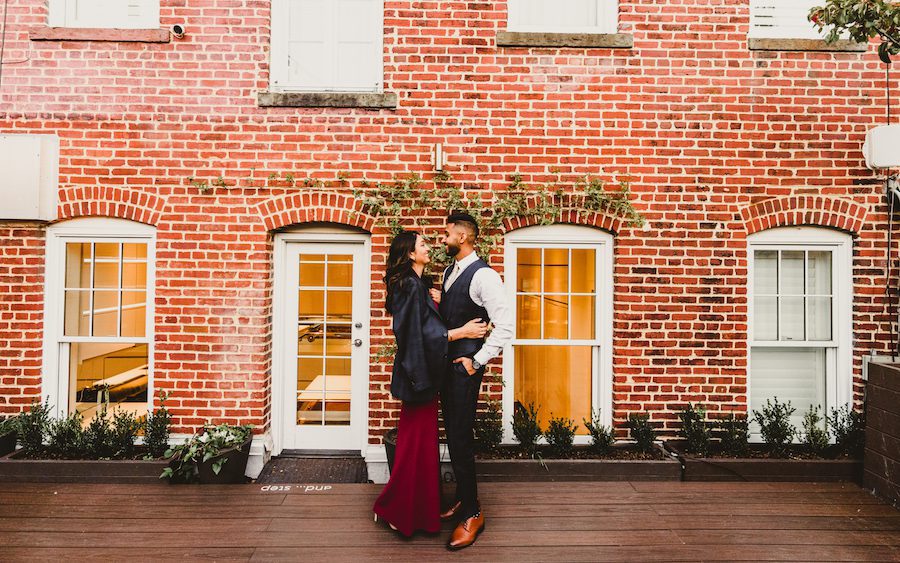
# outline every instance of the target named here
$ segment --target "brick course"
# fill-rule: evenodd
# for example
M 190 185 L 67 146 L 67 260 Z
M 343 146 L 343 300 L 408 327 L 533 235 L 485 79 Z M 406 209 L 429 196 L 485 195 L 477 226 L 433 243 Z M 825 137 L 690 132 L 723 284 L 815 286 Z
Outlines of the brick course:
M 676 427 L 674 409 L 689 400 L 723 411 L 745 409 L 747 352 L 747 235 L 769 227 L 802 224 L 837 228 L 854 234 L 854 366 L 856 396 L 861 398 L 861 355 L 888 350 L 891 318 L 885 310 L 886 202 L 880 180 L 862 165 L 861 146 L 866 130 L 884 121 L 884 73 L 871 47 L 867 53 L 752 51 L 747 49 L 748 2 L 686 0 L 661 2 L 620 1 L 620 32 L 634 35 L 633 49 L 496 47 L 496 33 L 505 29 L 506 2 L 385 2 L 385 90 L 399 94 L 398 110 L 257 107 L 257 92 L 268 90 L 269 2 L 260 0 L 161 0 L 161 28 L 185 22 L 186 38 L 165 43 L 29 41 L 29 29 L 46 25 L 46 1 L 24 0 L 11 4 L 0 104 L 0 133 L 56 133 L 60 138 L 60 219 L 103 214 L 157 226 L 155 382 L 158 388 L 174 391 L 170 402 L 178 429 L 188 431 L 209 417 L 269 426 L 273 230 L 304 221 L 332 221 L 373 231 L 373 280 L 379 280 L 389 234 L 349 194 L 349 189 L 416 173 L 430 181 L 433 144 L 443 143 L 453 180 L 475 193 L 504 188 L 515 173 L 527 184 L 553 183 L 566 187 L 586 175 L 630 182 L 635 204 L 649 222 L 637 229 L 601 213 L 585 221 L 616 233 L 614 288 L 614 415 L 619 424 L 633 411 L 646 410 L 668 431 Z M 43 226 L 2 223 L 0 241 L 0 412 L 12 412 L 40 393 L 42 317 Z M 394 420 L 398 405 L 388 397 L 388 365 L 371 367 L 370 443 Z M 373 285 L 372 347 L 391 341 L 388 320 L 381 311 L 382 289 Z M 204 194 L 188 178 L 213 187 Z M 571 212 L 561 220 L 584 222 Z

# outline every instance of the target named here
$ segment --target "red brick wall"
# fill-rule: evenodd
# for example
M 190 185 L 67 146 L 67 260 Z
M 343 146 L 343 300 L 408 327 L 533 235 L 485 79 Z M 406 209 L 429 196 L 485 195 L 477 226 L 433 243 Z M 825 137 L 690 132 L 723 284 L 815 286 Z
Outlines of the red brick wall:
M 63 191 L 78 187 L 125 188 L 114 194 L 153 194 L 157 199 L 107 209 L 158 225 L 156 382 L 159 388 L 174 390 L 171 402 L 179 427 L 192 427 L 208 417 L 267 423 L 271 330 L 271 211 L 266 201 L 315 190 L 302 184 L 305 178 L 319 179 L 331 193 L 414 173 L 430 178 L 433 143 L 443 142 L 453 180 L 472 190 L 501 189 L 515 173 L 531 184 L 552 181 L 566 187 L 585 174 L 630 180 L 637 206 L 649 221 L 646 229 L 621 228 L 616 234 L 614 347 L 615 419 L 621 422 L 630 411 L 647 410 L 668 426 L 675 419 L 671 409 L 685 401 L 701 401 L 722 409 L 744 409 L 747 347 L 746 235 L 764 225 L 811 223 L 855 230 L 855 373 L 860 374 L 861 354 L 888 348 L 889 318 L 883 311 L 886 208 L 881 186 L 862 164 L 860 148 L 866 130 L 884 119 L 884 74 L 874 54 L 748 51 L 748 2 L 693 0 L 657 2 L 620 1 L 620 31 L 634 34 L 634 49 L 497 48 L 494 34 L 505 27 L 506 2 L 385 2 L 385 89 L 399 94 L 399 110 L 258 108 L 255 94 L 268 87 L 269 1 L 162 1 L 162 24 L 186 23 L 187 37 L 167 43 L 29 42 L 28 29 L 47 20 L 44 0 L 23 0 L 11 4 L 0 108 L 0 132 L 55 132 L 61 139 L 60 185 Z M 0 325 L 17 333 L 12 346 L 0 347 L 0 408 L 37 392 L 39 366 L 11 363 L 20 350 L 35 354 L 40 345 L 39 305 L 26 275 L 12 268 L 2 282 Z M 394 417 L 397 405 L 388 399 L 386 366 L 373 366 L 370 411 L 378 419 Z M 311 216 L 352 222 L 347 200 L 319 199 Z M 373 347 L 390 340 L 377 286 L 373 291 Z M 214 180 L 221 175 L 227 184 L 205 196 L 187 178 Z M 379 226 L 372 241 L 378 266 L 388 238 Z M 268 181 L 271 174 L 294 174 L 294 183 Z M 0 251 L 20 261 L 15 239 Z M 382 426 L 372 422 L 372 441 Z

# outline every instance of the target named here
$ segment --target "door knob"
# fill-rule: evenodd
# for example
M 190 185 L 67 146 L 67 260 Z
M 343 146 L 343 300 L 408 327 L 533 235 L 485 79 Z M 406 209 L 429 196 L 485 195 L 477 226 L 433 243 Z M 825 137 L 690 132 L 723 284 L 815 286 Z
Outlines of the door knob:
M 359 329 L 363 327 L 363 324 L 360 322 L 355 323 L 355 328 Z
M 361 347 L 363 343 L 364 342 L 360 339 L 356 339 L 353 341 L 353 345 L 357 347 Z

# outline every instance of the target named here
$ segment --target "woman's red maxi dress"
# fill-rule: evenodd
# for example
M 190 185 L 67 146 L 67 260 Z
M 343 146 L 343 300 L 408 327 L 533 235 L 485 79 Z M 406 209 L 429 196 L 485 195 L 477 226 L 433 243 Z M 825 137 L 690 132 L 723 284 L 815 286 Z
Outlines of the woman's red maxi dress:
M 440 486 L 438 434 L 438 397 L 434 396 L 430 401 L 419 403 L 403 401 L 401 408 L 393 467 L 390 478 L 374 505 L 375 514 L 394 526 L 402 534 L 409 537 L 417 530 L 433 533 L 440 532 Z
M 438 433 L 438 400 L 437 396 L 427 403 L 402 403 L 393 469 L 389 481 L 374 504 L 374 512 L 395 527 L 405 536 L 410 536 L 417 530 L 433 533 L 440 531 L 440 495 Z

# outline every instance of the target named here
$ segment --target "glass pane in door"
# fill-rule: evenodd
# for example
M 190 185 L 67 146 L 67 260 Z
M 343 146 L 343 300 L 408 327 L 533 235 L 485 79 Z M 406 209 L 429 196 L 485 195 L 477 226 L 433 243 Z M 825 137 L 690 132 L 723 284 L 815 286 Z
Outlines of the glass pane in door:
M 336 254 L 299 254 L 297 330 L 297 382 L 296 425 L 338 426 L 350 424 L 352 287 L 353 271 L 352 255 Z

